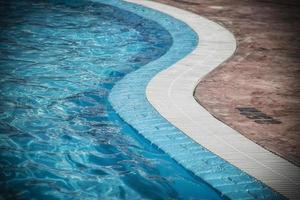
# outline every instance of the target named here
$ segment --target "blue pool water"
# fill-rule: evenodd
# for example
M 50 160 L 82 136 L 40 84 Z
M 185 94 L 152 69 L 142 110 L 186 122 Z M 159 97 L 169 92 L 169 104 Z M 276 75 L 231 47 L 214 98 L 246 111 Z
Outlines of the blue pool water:
M 117 116 L 108 101 L 108 95 L 114 84 L 125 75 L 158 58 L 167 52 L 172 43 L 171 35 L 156 23 L 110 5 L 87 1 L 32 1 L 15 0 L 13 1 L 1 1 L 0 10 L 0 147 L 0 199 L 202 199 L 225 199 L 218 192 L 180 166 L 167 155 L 152 145 Z

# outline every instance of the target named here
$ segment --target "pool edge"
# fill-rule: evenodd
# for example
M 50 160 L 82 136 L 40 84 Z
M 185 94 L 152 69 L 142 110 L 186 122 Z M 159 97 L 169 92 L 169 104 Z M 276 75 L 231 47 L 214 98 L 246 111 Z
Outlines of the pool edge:
M 171 123 L 193 139 L 195 141 L 208 149 L 230 163 L 261 181 L 290 199 L 296 199 L 299 194 L 299 168 L 291 163 L 268 151 L 242 135 L 222 122 L 214 118 L 206 109 L 196 102 L 193 96 L 194 89 L 200 80 L 207 74 L 229 58 L 234 54 L 236 47 L 236 42 L 233 34 L 223 27 L 212 21 L 187 11 L 179 12 L 180 9 L 162 4 L 146 1 L 126 0 L 130 2 L 141 4 L 172 16 L 184 22 L 191 27 L 198 35 L 201 38 L 196 49 L 182 60 L 155 76 L 149 83 L 146 90 L 147 98 L 157 111 Z M 210 127 L 203 130 L 199 124 Z M 223 143 L 223 148 L 220 148 L 220 142 Z M 207 33 L 211 33 L 207 39 Z M 202 58 L 197 60 L 200 56 Z M 198 133 L 205 132 L 205 134 Z M 248 147 L 251 151 L 247 150 Z
M 122 79 L 121 83 L 116 85 L 112 92 L 110 96 L 110 100 L 114 108 L 126 122 L 130 124 L 142 134 L 146 138 L 155 144 L 160 148 L 167 153 L 178 162 L 186 168 L 194 173 L 200 177 L 227 196 L 231 198 L 237 197 L 246 199 L 249 198 L 248 193 L 249 193 L 248 189 L 251 189 L 250 193 L 257 193 L 254 195 L 270 196 L 272 192 L 263 187 L 261 184 L 251 180 L 243 174 L 240 176 L 243 176 L 243 180 L 241 183 L 234 185 L 220 185 L 220 183 L 216 183 L 220 178 L 216 177 L 212 177 L 216 174 L 209 175 L 205 174 L 202 169 L 199 171 L 199 166 L 204 162 L 196 160 L 196 164 L 189 162 L 189 158 L 197 158 L 194 156 L 189 156 L 189 154 L 185 152 L 181 154 L 177 149 L 177 153 L 181 155 L 176 155 L 176 149 L 172 149 L 170 146 L 173 144 L 167 144 L 163 143 L 164 137 L 162 134 L 160 139 L 156 134 L 151 135 L 142 129 L 148 125 L 142 124 L 141 120 L 137 119 L 136 120 L 137 116 L 143 116 L 147 110 L 146 108 L 142 108 L 136 107 L 132 109 L 130 106 L 142 106 L 140 105 L 145 100 L 140 97 L 137 97 L 137 101 L 139 98 L 142 100 L 135 105 L 131 103 L 128 105 L 116 101 L 120 101 L 120 97 L 121 95 L 127 95 L 127 97 L 121 99 L 129 101 L 136 100 L 130 95 L 137 95 L 132 92 L 126 92 L 126 89 L 131 89 L 125 84 L 129 84 L 131 78 L 137 78 L 134 72 L 125 77 L 126 81 Z M 194 29 L 197 29 L 197 27 L 193 27 L 189 22 L 185 22 L 181 17 L 187 14 L 189 20 L 194 20 L 195 24 L 200 18 L 205 21 L 209 21 L 210 28 L 217 28 L 216 34 L 217 33 L 221 32 L 229 34 L 232 38 L 234 42 L 234 46 L 231 54 L 228 56 L 226 50 L 230 49 L 230 44 L 226 48 L 226 41 L 222 40 L 222 36 L 221 38 L 216 37 L 216 35 L 212 34 L 209 31 L 205 33 L 210 37 L 206 42 L 202 44 L 214 47 L 212 50 L 218 49 L 218 52 L 220 52 L 220 43 L 225 46 L 221 58 L 218 58 L 213 55 L 208 56 L 204 54 L 204 58 L 208 57 L 211 58 L 215 61 L 217 61 L 216 67 L 222 62 L 232 55 L 235 49 L 235 42 L 234 38 L 231 33 L 222 27 L 210 21 L 205 18 L 199 16 L 170 6 L 153 2 L 140 0 L 138 1 L 132 0 L 128 0 L 128 2 L 132 2 L 167 14 L 184 22 Z M 161 87 L 165 84 L 159 85 L 160 89 L 162 95 L 157 96 L 157 95 L 154 96 L 158 102 L 158 103 L 162 103 L 163 107 L 167 108 L 170 107 L 170 101 L 168 101 L 164 98 L 164 94 L 169 94 Z M 230 166 L 225 164 L 219 159 L 209 155 L 207 157 L 203 154 L 203 159 L 211 159 L 215 161 L 220 165 L 225 165 L 231 170 L 227 169 L 224 171 L 231 173 L 231 171 L 234 171 L 232 176 L 238 175 L 242 171 L 236 171 Z M 203 141 L 199 142 L 193 138 L 193 135 L 188 135 L 189 127 L 186 131 L 184 128 L 180 127 L 180 123 L 184 124 L 189 121 L 179 121 L 179 127 L 177 123 L 174 125 L 185 133 L 191 138 L 198 142 L 197 144 L 201 144 L 205 147 L 202 142 Z M 172 113 L 171 117 L 166 117 L 158 107 L 154 108 L 159 111 L 160 114 L 173 124 L 176 117 L 176 113 Z M 193 63 L 197 58 L 203 54 L 198 54 L 194 52 L 189 55 L 194 57 L 193 62 L 183 67 L 185 68 L 192 68 Z M 182 143 L 182 146 L 186 145 L 190 145 L 189 148 L 194 149 L 198 148 L 191 142 L 185 140 L 185 143 Z M 189 102 L 190 98 L 181 100 L 191 103 L 190 106 L 196 103 L 192 95 L 193 101 Z M 171 71 L 172 74 L 176 73 L 177 70 L 170 70 L 174 67 L 170 67 L 169 69 L 164 71 L 160 73 L 160 75 L 166 71 Z M 200 76 L 196 74 L 192 74 L 191 78 L 197 78 L 197 84 Z M 232 186 L 239 188 L 239 190 L 234 189 L 230 192 L 227 188 Z M 200 60 L 197 60 L 197 65 L 201 64 L 205 64 L 204 59 Z M 209 123 L 208 126 L 203 127 L 206 133 L 209 132 Z M 147 89 L 147 94 L 150 101 L 149 94 L 149 87 L 151 86 L 151 82 Z M 200 70 L 206 69 L 208 71 L 211 70 L 209 66 Z M 190 82 L 186 85 L 182 85 L 185 87 L 192 84 Z M 202 151 L 197 151 L 200 153 L 205 153 L 205 150 Z M 144 75 L 141 71 L 139 77 Z M 225 125 L 219 122 L 222 126 L 223 129 Z M 129 108 L 133 110 L 127 111 L 125 110 Z M 176 65 L 180 64 L 181 61 L 177 62 Z M 149 81 L 148 79 L 144 79 L 145 82 Z M 202 33 L 203 35 L 203 30 L 208 30 L 203 28 Z M 192 153 L 197 152 L 195 149 Z M 245 181 L 247 178 L 250 182 Z M 168 109 L 172 112 L 173 109 Z M 155 75 L 154 81 L 157 77 Z M 197 85 L 195 84 L 192 89 Z M 196 106 L 200 107 L 197 103 Z M 223 171 L 222 169 L 217 172 Z M 219 43 L 215 42 L 219 40 Z M 142 77 L 138 78 L 142 80 Z M 171 137 L 169 134 L 167 137 Z M 221 181 L 225 182 L 227 181 L 223 180 Z M 249 185 L 254 184 L 250 187 Z M 215 168 L 214 170 L 219 170 Z M 176 14 L 178 15 L 176 18 Z M 153 100 L 151 103 L 153 104 Z M 166 81 L 167 79 L 163 80 Z

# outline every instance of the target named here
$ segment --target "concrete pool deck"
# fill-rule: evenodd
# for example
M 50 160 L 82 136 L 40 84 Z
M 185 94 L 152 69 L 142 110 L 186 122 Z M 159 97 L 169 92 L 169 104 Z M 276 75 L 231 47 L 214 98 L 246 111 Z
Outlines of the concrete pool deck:
M 231 56 L 235 49 L 235 41 L 231 34 L 223 28 L 204 18 L 170 7 L 146 1 L 136 1 L 130 0 L 130 2 L 134 2 L 166 13 L 185 22 L 195 30 L 200 37 L 199 45 L 193 53 L 177 63 L 169 69 L 162 72 L 151 81 L 147 89 L 147 96 L 152 105 L 159 111 L 159 113 L 197 142 L 239 168 L 263 182 L 290 199 L 296 199 L 299 195 L 300 171 L 298 167 L 268 151 L 241 135 L 231 128 L 225 125 L 213 117 L 202 107 L 197 104 L 193 97 L 193 92 L 198 80 Z

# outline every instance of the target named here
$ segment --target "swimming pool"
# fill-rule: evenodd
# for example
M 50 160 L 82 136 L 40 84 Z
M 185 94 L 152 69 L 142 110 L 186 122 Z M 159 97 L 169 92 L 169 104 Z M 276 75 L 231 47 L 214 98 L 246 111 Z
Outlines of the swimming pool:
M 166 53 L 172 44 L 172 36 L 155 21 L 147 20 L 135 14 L 110 5 L 88 1 L 42 1 L 19 1 L 1 2 L 1 42 L 0 51 L 1 55 L 0 118 L 0 178 L 1 197 L 5 199 L 141 199 L 167 199 L 190 198 L 225 199 L 220 194 L 200 179 L 184 169 L 163 152 L 159 150 L 118 117 L 108 101 L 108 95 L 115 83 L 125 75 L 158 58 Z

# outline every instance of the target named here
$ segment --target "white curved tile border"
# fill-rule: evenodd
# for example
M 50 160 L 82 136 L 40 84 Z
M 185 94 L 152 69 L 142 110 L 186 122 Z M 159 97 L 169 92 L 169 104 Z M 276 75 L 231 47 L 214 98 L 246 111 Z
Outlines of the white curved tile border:
M 200 79 L 227 59 L 233 54 L 236 48 L 236 42 L 233 35 L 227 30 L 218 24 L 198 15 L 173 7 L 158 3 L 144 0 L 127 0 L 127 1 L 145 6 L 167 14 L 184 22 L 190 26 L 199 36 L 199 43 L 196 49 L 192 53 L 169 68 L 161 72 L 151 80 L 146 90 L 146 94 L 149 101 L 161 115 L 195 141 L 219 156 L 247 173 L 260 180 L 272 188 L 290 199 L 297 199 L 300 195 L 300 169 L 296 166 L 268 151 L 243 136 L 231 128 L 215 118 L 196 102 L 193 96 L 193 91 Z

